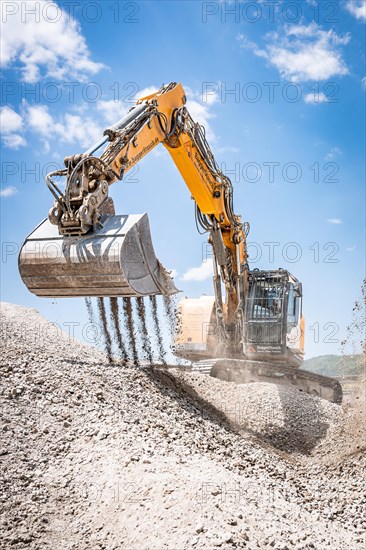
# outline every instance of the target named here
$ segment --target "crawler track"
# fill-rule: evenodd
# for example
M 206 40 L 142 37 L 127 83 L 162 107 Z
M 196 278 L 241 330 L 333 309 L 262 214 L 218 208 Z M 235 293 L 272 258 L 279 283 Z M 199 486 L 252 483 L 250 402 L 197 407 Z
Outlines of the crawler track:
M 304 370 L 281 364 L 229 358 L 230 359 L 220 359 L 211 368 L 210 375 L 220 379 L 234 382 L 238 384 L 264 381 L 283 385 L 294 385 L 300 390 L 312 395 L 321 397 L 338 404 L 342 403 L 342 387 L 338 380 Z

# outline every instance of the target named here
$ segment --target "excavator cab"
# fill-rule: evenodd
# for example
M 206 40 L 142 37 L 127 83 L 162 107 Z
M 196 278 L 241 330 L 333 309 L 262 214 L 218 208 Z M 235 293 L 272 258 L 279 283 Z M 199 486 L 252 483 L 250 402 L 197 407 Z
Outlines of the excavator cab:
M 245 308 L 244 323 L 244 354 L 250 359 L 266 361 L 277 361 L 299 367 L 303 359 L 303 346 L 304 342 L 302 326 L 302 285 L 292 274 L 284 269 L 269 271 L 254 270 L 248 273 L 248 291 Z
M 302 311 L 302 284 L 291 274 L 285 270 L 280 269 L 272 271 L 264 271 L 254 270 L 249 272 L 247 296 L 245 301 L 244 324 L 241 349 L 229 354 L 233 357 L 245 357 L 250 360 L 281 363 L 296 367 L 301 365 L 303 358 L 303 344 L 304 346 Z M 197 360 L 227 355 L 228 351 L 218 340 L 219 333 L 216 322 L 215 307 L 215 296 L 203 296 L 198 299 L 183 299 L 178 303 L 175 339 L 175 348 L 177 354 L 188 359 Z

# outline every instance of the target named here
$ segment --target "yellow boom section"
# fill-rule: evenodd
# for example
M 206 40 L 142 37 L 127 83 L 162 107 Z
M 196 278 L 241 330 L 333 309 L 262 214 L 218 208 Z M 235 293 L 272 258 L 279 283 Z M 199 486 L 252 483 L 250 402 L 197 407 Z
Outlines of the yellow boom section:
M 155 108 L 150 118 L 134 137 L 113 155 L 114 146 L 113 142 L 100 157 L 102 158 L 116 174 L 121 172 L 125 173 L 136 164 L 155 147 L 160 143 L 166 147 L 186 184 L 201 213 L 205 216 L 214 216 L 220 226 L 225 246 L 235 252 L 235 244 L 241 242 L 239 253 L 240 264 L 246 263 L 245 242 L 245 237 L 239 217 L 229 213 L 226 206 L 225 193 L 228 179 L 221 174 L 217 177 L 213 175 L 206 161 L 203 157 L 191 133 L 183 129 L 179 134 L 173 135 L 173 139 L 167 139 L 167 132 L 171 131 L 171 126 L 175 113 L 185 105 L 186 101 L 185 93 L 181 84 L 176 84 L 167 91 L 154 93 L 138 100 L 137 105 L 145 103 Z M 236 261 L 232 267 L 236 272 Z M 195 124 L 187 113 L 191 123 Z M 166 128 L 162 127 L 164 122 L 167 124 Z M 110 182 L 117 181 L 117 177 Z
M 215 198 L 213 194 L 217 184 L 207 167 L 205 162 L 191 138 L 183 132 L 173 146 L 166 140 L 166 135 L 159 122 L 159 118 L 156 114 L 139 132 L 131 143 L 126 145 L 120 150 L 114 160 L 109 165 L 118 174 L 127 155 L 128 161 L 125 160 L 125 173 L 136 164 L 155 147 L 161 142 L 165 145 L 202 213 L 206 215 L 214 215 L 219 222 L 229 227 L 231 223 L 227 216 L 222 196 Z M 153 94 L 139 100 L 138 104 L 146 102 L 157 107 L 158 113 L 162 114 L 167 121 L 172 121 L 173 112 L 185 104 L 186 98 L 183 88 L 179 83 L 174 88 L 166 92 Z M 108 160 L 109 149 L 100 158 Z

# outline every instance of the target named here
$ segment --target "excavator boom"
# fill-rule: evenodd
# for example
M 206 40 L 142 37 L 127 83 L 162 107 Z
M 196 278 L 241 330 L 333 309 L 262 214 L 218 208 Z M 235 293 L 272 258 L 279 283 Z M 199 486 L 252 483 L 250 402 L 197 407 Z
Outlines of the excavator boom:
M 109 187 L 124 176 L 127 172 L 156 146 L 161 143 L 167 148 L 196 202 L 197 218 L 205 230 L 210 230 L 219 265 L 230 298 L 232 316 L 239 304 L 238 281 L 244 282 L 246 278 L 237 276 L 244 271 L 246 262 L 245 235 L 239 217 L 232 212 L 232 188 L 230 180 L 220 171 L 205 138 L 204 129 L 193 121 L 185 107 L 186 97 L 181 84 L 171 83 L 157 92 L 139 100 L 121 120 L 104 132 L 104 137 L 86 152 L 65 158 L 65 169 L 47 175 L 47 184 L 55 199 L 47 220 L 41 223 L 25 240 L 19 256 L 19 271 L 24 282 L 30 291 L 39 296 L 57 297 L 74 296 L 139 296 L 161 294 L 169 295 L 178 292 L 170 276 L 157 259 L 153 248 L 147 214 L 116 216 L 113 202 L 109 195 Z M 55 178 L 66 178 L 66 187 L 63 193 Z M 222 311 L 221 298 L 216 305 Z M 103 148 L 100 156 L 94 156 Z

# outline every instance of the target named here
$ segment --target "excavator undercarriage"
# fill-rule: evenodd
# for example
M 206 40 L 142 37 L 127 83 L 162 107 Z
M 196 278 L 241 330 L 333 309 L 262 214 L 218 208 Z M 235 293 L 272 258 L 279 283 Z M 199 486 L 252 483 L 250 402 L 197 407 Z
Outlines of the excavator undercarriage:
M 291 385 L 302 391 L 314 396 L 318 396 L 336 403 L 342 403 L 342 387 L 336 379 L 316 374 L 302 369 L 303 359 L 303 346 L 302 287 L 295 277 L 287 271 L 282 269 L 275 271 L 263 271 L 255 270 L 248 273 L 248 291 L 244 314 L 244 325 L 243 336 L 240 347 L 230 345 L 233 341 L 222 343 L 215 313 L 215 296 L 203 296 L 198 299 L 184 299 L 178 304 L 177 323 L 175 337 L 175 348 L 176 354 L 193 362 L 193 370 L 207 374 L 220 379 L 238 384 L 257 382 L 267 382 L 279 385 Z
M 211 368 L 210 375 L 217 378 L 238 384 L 257 382 L 265 382 L 274 383 L 278 385 L 291 385 L 302 391 L 311 395 L 321 397 L 327 400 L 338 404 L 342 403 L 342 387 L 338 380 L 300 369 L 296 369 L 289 365 L 279 363 L 228 358 L 217 361 Z

